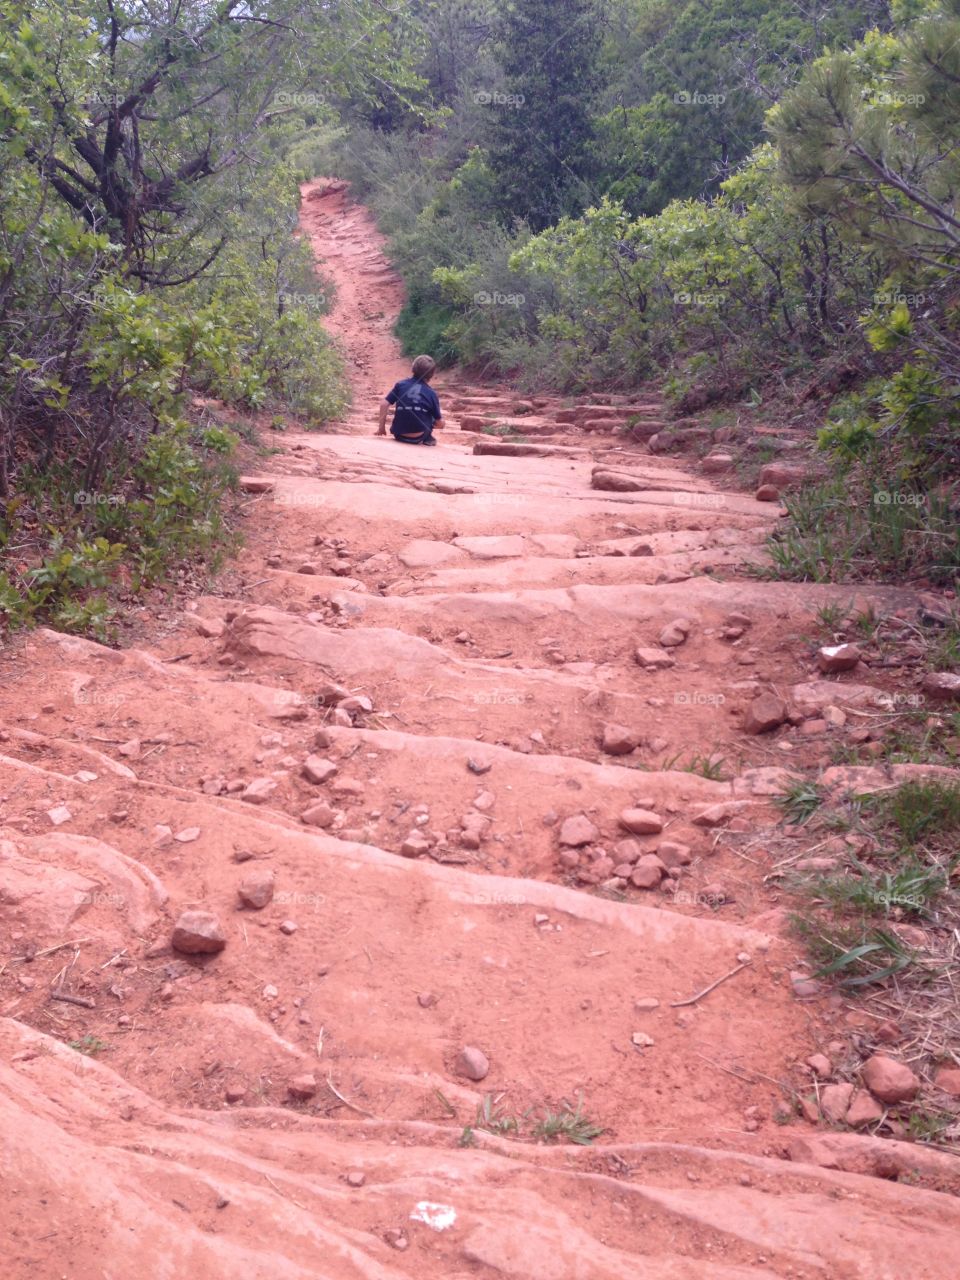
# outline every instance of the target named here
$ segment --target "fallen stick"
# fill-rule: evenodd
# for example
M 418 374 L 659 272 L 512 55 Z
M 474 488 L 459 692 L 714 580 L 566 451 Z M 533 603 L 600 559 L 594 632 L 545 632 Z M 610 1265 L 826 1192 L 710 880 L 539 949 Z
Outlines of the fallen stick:
M 739 964 L 727 973 L 723 975 L 711 984 L 690 998 L 676 1002 L 671 1002 L 670 1007 L 675 1008 L 689 1006 L 695 1004 L 723 983 L 747 967 L 752 963 L 748 960 Z
M 51 999 L 73 1004 L 93 1010 L 96 1006 L 94 1000 L 87 997 L 79 996 L 58 990 L 54 990 L 50 994 Z
M 330 1090 L 341 1103 L 351 1109 L 371 1119 L 376 1119 L 377 1117 L 355 1104 L 351 1102 L 339 1092 L 332 1082 L 332 1078 L 328 1075 L 327 1083 Z
M 306 1207 L 293 1197 L 288 1195 L 282 1190 L 270 1176 L 265 1173 L 263 1175 L 272 1188 L 282 1197 L 288 1200 L 304 1211 L 306 1211 Z
M 66 941 L 34 953 L 28 956 L 20 956 L 14 958 L 24 962 L 31 962 L 35 960 L 52 954 L 59 950 L 70 947 L 77 947 L 93 940 L 89 938 L 83 938 Z

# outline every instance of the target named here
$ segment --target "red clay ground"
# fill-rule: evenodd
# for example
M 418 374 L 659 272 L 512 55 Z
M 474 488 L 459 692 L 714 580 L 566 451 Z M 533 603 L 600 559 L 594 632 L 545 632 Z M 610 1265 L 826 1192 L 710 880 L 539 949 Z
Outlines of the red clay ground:
M 327 434 L 289 435 L 248 484 L 244 549 L 211 592 L 156 620 L 146 643 L 121 651 L 41 631 L 4 655 L 0 870 L 0 1097 L 6 1275 L 36 1278 L 190 1274 L 194 1277 L 454 1277 L 913 1280 L 960 1274 L 955 1165 L 937 1151 L 811 1124 L 793 1105 L 815 1087 L 806 1059 L 819 1050 L 840 1079 L 876 1040 L 877 1022 L 840 996 L 797 997 L 803 961 L 770 872 L 805 833 L 784 831 L 774 799 L 801 765 L 830 764 L 831 750 L 916 678 L 870 657 L 841 677 L 816 671 L 817 608 L 852 591 L 761 581 L 748 575 L 780 513 L 614 431 L 618 421 L 663 417 L 656 394 L 583 408 L 440 380 L 449 429 L 436 450 L 411 449 L 373 436 L 377 400 L 405 370 L 389 331 L 402 296 L 370 219 L 336 182 L 305 187 L 302 226 L 339 290 L 330 320 L 353 369 L 354 411 Z M 172 949 L 173 924 L 190 907 L 216 916 L 226 944 L 214 955 Z M 592 1146 L 536 1141 L 536 1124 L 578 1108 L 602 1131 Z M 490 422 L 513 422 L 539 454 L 473 453 Z M 771 733 L 746 733 L 752 706 L 764 692 L 784 699 L 789 717 Z M 909 593 L 878 589 L 855 594 L 888 613 L 914 607 Z M 267 905 L 240 907 L 238 888 L 268 871 Z M 482 1079 L 463 1073 L 463 1048 L 480 1050 Z M 850 775 L 864 788 L 890 784 L 881 768 Z M 591 488 L 597 466 L 628 484 Z

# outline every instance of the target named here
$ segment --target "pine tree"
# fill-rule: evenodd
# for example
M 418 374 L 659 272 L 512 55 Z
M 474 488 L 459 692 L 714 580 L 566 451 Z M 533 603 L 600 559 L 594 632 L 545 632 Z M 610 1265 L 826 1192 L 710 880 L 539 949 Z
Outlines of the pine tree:
M 503 90 L 489 95 L 491 117 L 490 164 L 502 192 L 501 206 L 507 220 L 525 220 L 538 231 L 565 215 L 580 212 L 591 199 L 589 181 L 593 138 L 593 110 L 598 87 L 602 37 L 599 12 L 593 0 L 510 0 L 505 7 L 501 29 L 502 63 L 505 75 Z

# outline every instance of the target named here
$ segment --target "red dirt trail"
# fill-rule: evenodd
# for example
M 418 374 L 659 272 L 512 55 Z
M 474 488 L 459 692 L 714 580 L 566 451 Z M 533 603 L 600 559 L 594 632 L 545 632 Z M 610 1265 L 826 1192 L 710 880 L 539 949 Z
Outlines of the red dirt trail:
M 952 1162 L 932 1150 L 811 1124 L 791 1103 L 817 1089 L 804 1059 L 821 1050 L 840 1066 L 873 1032 L 871 1021 L 840 997 L 797 998 L 790 976 L 804 967 L 771 873 L 785 839 L 773 800 L 794 767 L 824 753 L 802 725 L 826 705 L 865 706 L 880 686 L 857 673 L 830 681 L 814 674 L 802 637 L 818 606 L 851 590 L 761 581 L 748 575 L 780 508 L 718 486 L 698 467 L 650 452 L 619 424 L 661 420 L 658 393 L 581 403 L 473 386 L 453 372 L 437 380 L 448 426 L 437 449 L 414 449 L 374 436 L 377 401 L 407 367 L 390 332 L 403 296 L 371 219 L 339 182 L 306 185 L 301 224 L 339 295 L 327 323 L 343 344 L 355 392 L 351 413 L 325 433 L 285 433 L 246 479 L 245 547 L 211 592 L 151 621 L 148 641 L 120 651 L 41 629 L 8 654 L 2 677 L 0 884 L 0 1229 L 4 1275 L 16 1280 L 159 1278 L 430 1280 L 939 1280 L 960 1274 L 960 1220 Z M 226 944 L 210 955 L 172 949 L 173 924 L 189 908 L 216 916 Z M 742 732 L 747 705 L 768 689 L 807 709 L 770 736 Z M 551 1122 L 576 1110 L 603 1131 L 590 1146 L 550 1140 Z M 515 424 L 506 442 L 481 428 Z M 595 469 L 622 480 L 591 488 Z M 904 593 L 866 592 L 887 605 Z

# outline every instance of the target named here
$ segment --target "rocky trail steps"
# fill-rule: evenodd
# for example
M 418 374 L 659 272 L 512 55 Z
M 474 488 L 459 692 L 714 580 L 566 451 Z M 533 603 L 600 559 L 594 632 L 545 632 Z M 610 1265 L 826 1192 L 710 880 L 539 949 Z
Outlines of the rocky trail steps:
M 707 428 L 668 420 L 657 392 L 580 402 L 517 396 L 440 377 L 447 427 L 436 449 L 410 449 L 373 435 L 376 402 L 405 368 L 389 332 L 402 297 L 370 218 L 336 182 L 305 187 L 302 226 L 339 289 L 330 319 L 353 369 L 354 409 L 328 433 L 292 434 L 245 479 L 244 548 L 210 593 L 144 623 L 144 643 L 120 650 L 41 630 L 5 655 L 0 743 L 0 1133 L 4 1275 L 21 1278 L 149 1276 L 486 1280 L 932 1280 L 960 1274 L 959 1181 L 950 1155 L 874 1134 L 890 1088 L 882 1030 L 860 1007 L 813 981 L 777 888 L 777 866 L 820 854 L 775 804 L 793 777 L 818 767 L 826 789 L 871 791 L 925 771 L 918 765 L 830 766 L 828 743 L 853 734 L 864 743 L 905 673 L 811 646 L 818 608 L 836 602 L 911 616 L 919 602 L 906 590 L 795 585 L 756 578 L 784 488 L 800 480 L 804 463 L 771 462 L 760 475 L 762 501 L 733 489 L 735 462 L 721 438 L 698 461 L 682 451 Z M 544 1117 L 603 1130 L 591 1145 L 551 1141 Z M 769 433 L 776 453 L 800 455 L 789 433 Z

